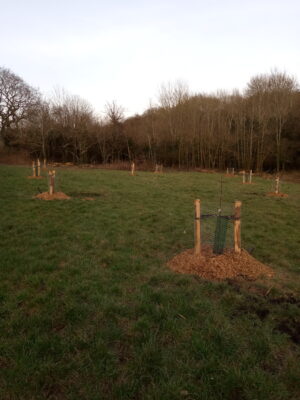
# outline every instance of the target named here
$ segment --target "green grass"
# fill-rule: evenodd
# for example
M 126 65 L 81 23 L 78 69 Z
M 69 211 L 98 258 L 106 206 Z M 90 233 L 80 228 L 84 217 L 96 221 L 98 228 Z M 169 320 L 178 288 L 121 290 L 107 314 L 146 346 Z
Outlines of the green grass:
M 18 400 L 59 399 L 214 399 L 264 399 L 297 399 L 300 394 L 299 325 L 300 321 L 299 298 L 299 249 L 300 185 L 285 183 L 283 189 L 290 196 L 284 200 L 264 196 L 271 190 L 271 181 L 255 178 L 255 185 L 240 185 L 240 178 L 224 179 L 224 202 L 230 204 L 237 199 L 242 201 L 242 238 L 244 247 L 253 249 L 253 256 L 273 267 L 277 274 L 274 280 L 242 285 L 232 282 L 207 282 L 190 275 L 176 274 L 167 268 L 166 261 L 179 252 L 193 246 L 193 200 L 200 197 L 204 209 L 218 206 L 220 174 L 168 173 L 161 175 L 143 172 L 132 178 L 127 172 L 102 170 L 58 169 L 58 189 L 74 196 L 70 201 L 46 201 L 34 200 L 32 196 L 47 189 L 46 179 L 37 181 L 25 179 L 31 168 L 0 166 L 0 213 L 1 217 L 0 246 L 0 399 Z M 84 200 L 81 192 L 98 194 L 93 202 Z

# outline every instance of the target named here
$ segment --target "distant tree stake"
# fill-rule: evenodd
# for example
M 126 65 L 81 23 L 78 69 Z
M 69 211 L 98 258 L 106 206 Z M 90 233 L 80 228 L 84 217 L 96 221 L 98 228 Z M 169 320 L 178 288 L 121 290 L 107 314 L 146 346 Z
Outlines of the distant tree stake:
M 135 174 L 135 164 L 133 161 L 131 164 L 131 175 L 134 176 Z
M 47 165 L 46 158 L 44 158 L 43 163 L 43 168 L 47 168 Z
M 249 182 L 251 185 L 252 181 L 252 170 L 250 170 L 249 178 Z
M 246 172 L 244 171 L 242 172 L 243 176 L 243 184 L 245 184 L 246 180 Z
M 37 175 L 39 178 L 40 174 L 40 167 L 41 163 L 40 165 L 40 161 L 41 160 L 37 159 Z
M 35 161 L 32 161 L 32 167 L 33 173 L 33 177 L 36 177 L 36 168 Z
M 279 183 L 280 181 L 279 176 L 277 176 L 275 182 L 276 180 L 275 193 L 278 194 L 279 192 Z
M 235 202 L 234 217 L 234 245 L 235 253 L 241 253 L 241 207 L 242 203 L 241 201 L 237 201 Z
M 162 173 L 163 171 L 163 165 L 161 164 L 156 164 L 155 167 L 155 171 L 153 172 L 158 173 Z
M 195 249 L 194 247 L 195 254 L 201 255 L 201 240 L 200 219 L 201 215 L 200 210 L 200 201 L 201 200 L 197 199 L 194 204 L 195 204 L 195 216 L 194 231 Z
M 52 195 L 54 194 L 55 188 L 55 170 L 51 170 L 53 171 L 49 171 L 49 194 Z

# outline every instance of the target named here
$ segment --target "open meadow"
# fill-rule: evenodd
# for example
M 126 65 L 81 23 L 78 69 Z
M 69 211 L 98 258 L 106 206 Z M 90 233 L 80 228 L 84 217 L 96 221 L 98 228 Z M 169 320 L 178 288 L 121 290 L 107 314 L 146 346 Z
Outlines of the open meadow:
M 57 190 L 71 196 L 70 200 L 43 201 L 32 197 L 47 190 L 47 179 L 34 180 L 26 179 L 31 173 L 31 168 L 0 165 L 0 400 L 76 399 L 211 400 L 268 400 L 298 399 L 300 395 L 300 184 L 285 181 L 280 189 L 290 197 L 278 198 L 265 196 L 274 189 L 274 181 L 253 176 L 253 185 L 241 185 L 241 177 L 223 178 L 223 202 L 230 205 L 236 200 L 242 200 L 242 245 L 257 259 L 274 269 L 274 278 L 251 281 L 205 281 L 196 276 L 176 273 L 165 265 L 173 256 L 193 246 L 194 222 L 194 200 L 200 197 L 203 208 L 218 209 L 220 193 L 220 174 L 189 172 L 168 172 L 161 174 L 137 171 L 136 176 L 131 176 L 129 172 L 99 169 L 57 168 Z

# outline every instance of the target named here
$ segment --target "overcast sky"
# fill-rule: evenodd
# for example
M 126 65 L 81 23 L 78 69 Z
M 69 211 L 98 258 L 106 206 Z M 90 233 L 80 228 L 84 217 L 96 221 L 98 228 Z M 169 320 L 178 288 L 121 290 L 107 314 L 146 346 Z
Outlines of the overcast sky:
M 182 80 L 188 84 L 192 92 L 211 92 L 221 89 L 243 89 L 250 77 L 258 73 L 265 73 L 276 67 L 293 75 L 299 80 L 300 68 L 300 0 L 182 0 L 139 0 L 0 0 L 0 27 L 1 31 L 0 48 L 0 65 L 9 68 L 33 86 L 38 87 L 45 94 L 50 94 L 55 86 L 63 87 L 70 93 L 79 95 L 89 101 L 98 113 L 103 112 L 106 101 L 115 100 L 125 108 L 127 116 L 148 108 L 150 98 L 155 104 L 160 85 L 164 82 Z

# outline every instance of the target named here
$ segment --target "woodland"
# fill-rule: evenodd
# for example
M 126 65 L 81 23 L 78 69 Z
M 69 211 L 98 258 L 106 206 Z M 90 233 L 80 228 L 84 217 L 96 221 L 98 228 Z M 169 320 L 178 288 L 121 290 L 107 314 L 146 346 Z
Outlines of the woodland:
M 125 117 L 125 109 L 116 101 L 106 102 L 104 116 L 100 116 L 87 101 L 62 89 L 55 89 L 51 98 L 46 98 L 39 91 L 28 84 L 19 76 L 7 68 L 0 67 L 0 143 L 1 151 L 24 151 L 33 158 L 37 157 L 58 162 L 105 164 L 136 161 L 147 165 L 162 164 L 167 167 L 187 169 L 199 168 L 206 169 L 223 169 L 231 167 L 259 172 L 265 171 L 278 172 L 284 170 L 300 169 L 300 94 L 298 82 L 294 77 L 277 70 L 251 77 L 244 90 L 222 91 L 211 93 L 191 92 L 185 82 L 179 81 L 162 85 L 157 96 L 157 104 L 152 104 L 141 114 Z

